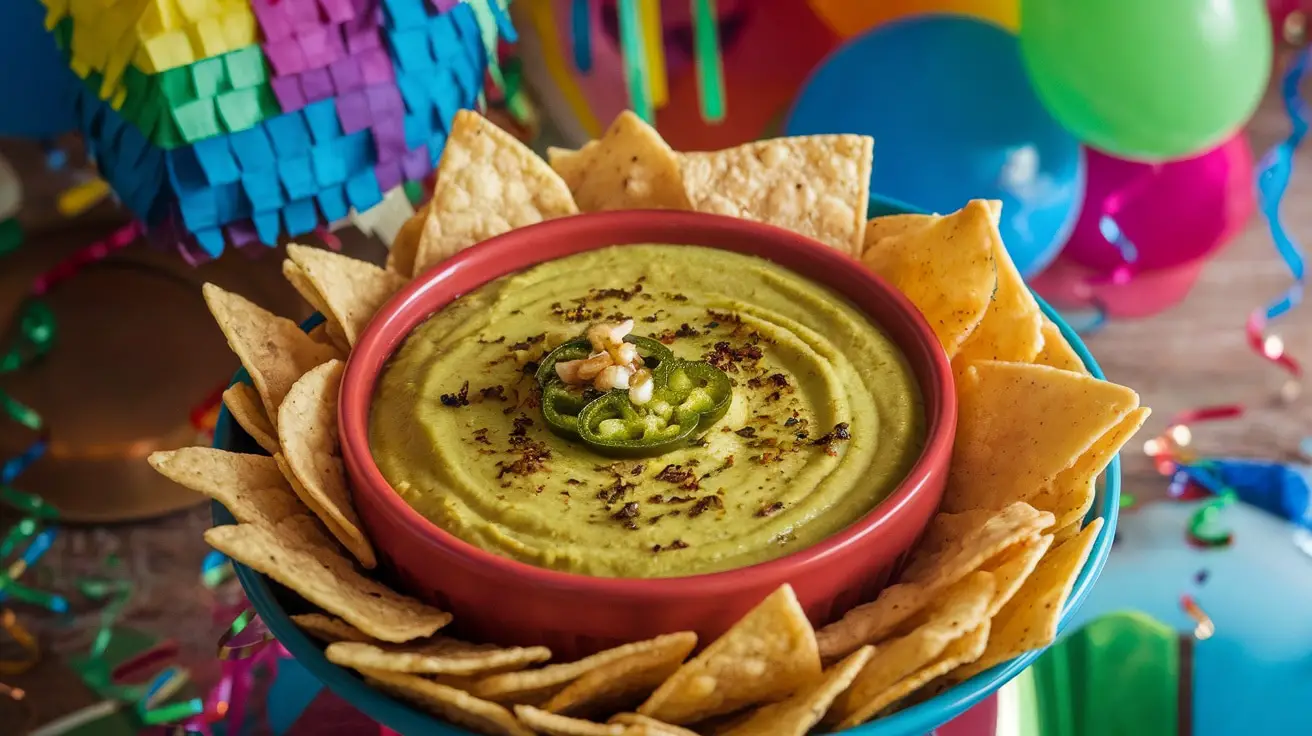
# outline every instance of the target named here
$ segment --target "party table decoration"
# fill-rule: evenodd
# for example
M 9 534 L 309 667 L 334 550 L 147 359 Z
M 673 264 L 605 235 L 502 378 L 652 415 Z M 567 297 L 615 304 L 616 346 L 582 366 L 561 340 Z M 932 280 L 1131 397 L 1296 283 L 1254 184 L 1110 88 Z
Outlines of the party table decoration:
M 168 0 L 110 4 L 46 0 L 46 24 L 67 55 L 69 65 L 82 79 L 75 106 L 79 125 L 99 169 L 126 208 L 149 226 L 157 238 L 176 245 L 195 243 L 204 256 L 217 257 L 227 244 L 277 243 L 280 237 L 302 235 L 370 209 L 404 182 L 421 180 L 435 167 L 455 111 L 475 105 L 498 37 L 514 33 L 500 0 L 461 3 L 424 0 Z
M 1189 156 L 1213 147 L 1235 133 L 1256 108 L 1266 86 L 1271 66 L 1271 24 L 1264 4 L 1251 0 L 1065 0 L 1020 0 L 1020 45 L 1025 64 L 1040 98 L 1056 118 L 1086 144 L 1125 158 L 1159 162 Z
M 1117 612 L 1136 611 L 1155 620 L 1170 633 L 1193 640 L 1187 650 L 1192 662 L 1179 661 L 1179 670 L 1188 693 L 1178 724 L 1192 727 L 1177 733 L 1198 736 L 1229 736 L 1233 734 L 1292 734 L 1305 732 L 1307 720 L 1304 694 L 1312 684 L 1306 658 L 1312 643 L 1312 625 L 1305 614 L 1312 602 L 1312 576 L 1306 556 L 1295 543 L 1300 526 L 1246 504 L 1236 504 L 1225 513 L 1235 542 L 1224 549 L 1197 549 L 1180 532 L 1204 502 L 1153 502 L 1122 516 L 1116 549 L 1087 603 L 1072 623 L 1072 632 Z M 1072 736 L 1083 733 L 1170 734 L 1176 731 L 1150 729 L 1150 725 L 1175 718 L 1151 719 L 1144 698 L 1150 694 L 1147 684 L 1135 692 L 1139 700 L 1087 702 L 1076 710 L 1091 725 L 1103 725 L 1103 730 L 1046 730 L 1026 732 L 1024 736 Z M 1116 660 L 1115 675 L 1119 681 L 1150 681 L 1155 691 L 1168 684 L 1168 669 L 1137 646 Z M 1119 719 L 1125 730 L 1106 730 L 1118 712 L 1127 717 L 1136 711 L 1145 719 L 1136 723 Z M 1086 673 L 1069 672 L 1067 682 L 1097 685 Z M 1115 646 L 1120 637 L 1102 637 L 1101 643 Z M 1094 691 L 1070 691 L 1073 700 Z M 1138 646 L 1150 644 L 1144 637 Z
M 806 0 L 633 0 L 599 2 L 595 0 L 519 0 L 512 7 L 523 36 L 519 46 L 525 78 L 543 109 L 568 144 L 578 146 L 604 133 L 604 124 L 623 110 L 650 111 L 651 121 L 674 147 L 686 150 L 721 148 L 781 134 L 779 123 L 803 81 L 839 39 Z

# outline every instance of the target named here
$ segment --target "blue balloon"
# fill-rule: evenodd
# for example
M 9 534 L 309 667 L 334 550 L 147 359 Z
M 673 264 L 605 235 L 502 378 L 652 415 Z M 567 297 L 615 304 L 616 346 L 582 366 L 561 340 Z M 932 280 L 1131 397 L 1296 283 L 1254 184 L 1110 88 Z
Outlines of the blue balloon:
M 875 138 L 875 161 L 870 192 L 901 200 L 923 209 L 943 213 L 957 210 L 970 199 L 996 199 L 1004 202 L 1000 232 L 1013 259 L 1026 277 L 1038 273 L 1055 258 L 1076 222 L 1084 190 L 1084 158 L 1079 143 L 1048 114 L 1032 89 L 1021 61 L 1017 38 L 996 25 L 963 16 L 930 14 L 879 26 L 849 41 L 826 58 L 805 83 L 786 122 L 786 134 L 857 133 Z
M 66 59 L 57 48 L 53 36 L 44 29 L 45 6 L 37 0 L 0 0 L 0 89 L 0 136 L 46 139 L 73 130 L 76 126 L 74 107 L 76 87 L 81 82 L 70 69 Z

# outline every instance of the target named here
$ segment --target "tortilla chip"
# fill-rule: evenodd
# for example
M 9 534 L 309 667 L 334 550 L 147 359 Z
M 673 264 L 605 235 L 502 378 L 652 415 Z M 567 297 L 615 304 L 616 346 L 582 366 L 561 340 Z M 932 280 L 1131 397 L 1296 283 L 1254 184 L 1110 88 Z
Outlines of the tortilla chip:
M 1044 337 L 1042 333 L 1043 316 L 1037 302 L 1029 290 L 1004 245 L 998 230 L 996 217 L 991 217 L 988 229 L 988 242 L 993 252 L 997 276 L 997 289 L 982 321 L 961 346 L 960 352 L 953 360 L 963 368 L 976 361 L 989 360 L 1027 362 L 1035 358 L 1042 349 Z
M 157 471 L 174 482 L 217 501 L 227 508 L 238 522 L 256 524 L 269 528 L 286 518 L 307 511 L 289 487 L 272 458 L 260 455 L 243 454 L 205 447 L 191 447 L 168 451 L 158 451 L 148 456 L 149 463 Z
M 626 712 L 617 714 L 610 718 L 608 722 L 622 724 L 629 727 L 625 732 L 625 736 L 700 736 L 696 732 L 639 714 Z
M 930 521 L 921 539 L 914 548 L 914 554 L 900 574 L 898 579 L 902 582 L 921 578 L 923 569 L 926 564 L 934 561 L 940 553 L 949 546 L 974 533 L 996 516 L 999 512 L 989 509 L 974 509 L 957 513 L 937 513 Z
M 935 554 L 920 555 L 923 561 L 913 560 L 908 570 L 920 571 L 915 576 L 903 576 L 902 582 L 884 589 L 874 601 L 853 608 L 839 620 L 821 629 L 817 635 L 821 655 L 829 661 L 846 655 L 863 645 L 877 642 L 893 633 L 898 626 L 936 600 L 942 592 L 982 567 L 984 563 L 1017 542 L 1031 537 L 1052 524 L 1053 515 L 1037 511 L 1026 504 L 1018 502 L 999 512 L 991 512 L 990 517 L 970 532 L 954 539 Z
M 275 426 L 279 407 L 293 383 L 312 368 L 336 357 L 338 351 L 313 340 L 292 321 L 273 314 L 238 295 L 208 283 L 203 286 L 203 295 L 230 346 L 248 371 L 265 407 L 266 414 Z
M 1089 372 L 1084 363 L 1064 336 L 1058 326 L 1045 316 L 1043 316 L 1041 330 L 1043 341 L 1043 348 L 1034 359 L 1035 363 L 1073 372 L 1088 374 Z
M 1063 527 L 1058 527 L 1052 534 L 1054 544 L 1060 544 L 1073 537 L 1080 532 L 1083 526 L 1083 520 L 1082 518 Z
M 324 315 L 344 336 L 349 347 L 353 347 L 374 315 L 389 298 L 407 282 L 407 278 L 367 262 L 354 259 L 327 250 L 289 243 L 287 250 L 290 260 L 302 270 L 319 295 L 326 311 Z
M 1055 515 L 1055 527 L 1061 528 L 1080 521 L 1086 516 L 1096 496 L 1097 479 L 1120 450 L 1136 433 L 1152 412 L 1148 407 L 1140 407 L 1130 413 L 1115 426 L 1100 438 L 1069 468 L 1061 472 L 1051 486 L 1040 490 L 1032 496 L 1029 502 L 1038 508 L 1050 511 Z
M 996 591 L 995 579 L 988 573 L 976 571 L 943 592 L 939 600 L 918 618 L 921 623 L 905 635 L 882 643 L 846 692 L 834 703 L 834 711 L 840 715 L 858 712 L 862 706 L 907 677 L 927 666 L 944 652 L 951 643 L 988 621 L 988 609 Z
M 872 218 L 867 223 L 863 245 L 863 254 L 872 248 L 876 247 L 879 242 L 887 238 L 897 237 L 922 230 L 931 226 L 942 217 L 938 215 L 910 214 L 896 214 Z
M 984 318 L 996 287 L 995 258 L 988 236 L 990 214 L 986 204 L 973 200 L 963 209 L 950 215 L 937 218 L 932 225 L 900 236 L 883 239 L 866 250 L 862 259 L 864 264 L 902 293 L 923 315 L 950 359 L 956 355 L 963 344 Z
M 822 718 L 837 698 L 845 692 L 875 653 L 874 647 L 866 646 L 858 650 L 825 672 L 821 681 L 784 701 L 766 706 L 753 713 L 747 720 L 735 724 L 719 736 L 758 736 L 762 734 L 770 734 L 776 736 L 806 736 Z
M 693 659 L 685 664 L 638 708 L 637 712 L 663 721 L 681 725 L 737 710 L 750 705 L 782 699 L 815 682 L 820 677 L 821 665 L 814 633 L 790 585 L 784 584 Z
M 547 160 L 552 169 L 560 176 L 573 193 L 582 182 L 583 176 L 591 162 L 591 154 L 598 147 L 599 142 L 594 140 L 587 143 L 581 148 L 576 150 L 554 147 L 547 148 Z
M 954 514 L 936 514 L 918 546 L 914 557 L 902 573 L 902 580 L 922 579 L 931 567 L 939 562 L 941 553 L 956 540 L 972 534 L 997 513 L 987 510 L 973 510 Z M 1052 544 L 1052 536 L 1035 533 L 1017 541 L 985 562 L 979 569 L 994 574 L 997 588 L 990 610 L 990 617 L 1010 598 L 1033 570 L 1038 561 Z
M 978 660 L 951 673 L 950 682 L 961 682 L 983 671 L 1031 650 L 1046 647 L 1055 640 L 1063 608 L 1102 528 L 1102 518 L 1097 518 L 1074 537 L 1051 549 L 1013 597 L 994 617 L 987 647 Z
M 489 736 L 534 736 L 534 732 L 520 723 L 510 711 L 499 705 L 481 700 L 463 691 L 410 674 L 378 671 L 363 673 L 370 684 L 419 706 L 452 723 Z
M 624 726 L 619 724 L 603 724 L 565 716 L 545 711 L 526 705 L 515 705 L 514 710 L 520 721 L 538 733 L 550 736 L 623 736 L 626 730 Z
M 429 203 L 426 202 L 402 225 L 389 249 L 386 265 L 388 270 L 406 277 L 415 276 L 415 263 L 430 208 Z
M 365 634 L 379 640 L 398 643 L 429 636 L 450 622 L 452 615 L 402 595 L 359 574 L 348 559 L 329 547 L 312 547 L 300 542 L 280 524 L 272 530 L 253 524 L 213 527 L 203 535 L 208 543 L 237 562 L 248 566 L 298 593 L 311 603 L 341 618 Z
M 320 330 L 328 337 L 328 341 L 340 355 L 349 353 L 350 346 L 339 324 L 327 316 L 329 312 L 326 302 L 303 269 L 297 264 L 289 260 L 284 260 L 280 266 L 285 279 L 289 282 L 303 299 L 318 313 L 325 316 L 325 321 L 314 329 Z
M 627 109 L 618 115 L 601 140 L 589 145 L 587 152 L 564 157 L 557 153 L 552 167 L 559 173 L 562 166 L 571 176 L 561 176 L 569 185 L 580 210 L 584 212 L 629 209 L 668 209 L 687 210 L 691 208 L 681 177 L 678 156 L 653 128 Z
M 1129 388 L 1076 373 L 1031 364 L 987 361 L 976 363 L 957 376 L 958 426 L 950 473 L 941 509 L 949 513 L 978 508 L 1000 508 L 1053 483 L 1059 473 L 1070 467 L 1098 440 L 1139 405 L 1139 396 Z
M 271 454 L 277 452 L 279 448 L 275 431 L 265 414 L 265 410 L 259 397 L 252 386 L 239 382 L 231 385 L 223 393 L 222 400 L 229 412 L 240 428 L 248 434 L 262 449 Z
M 327 331 L 327 323 L 321 322 L 311 328 L 307 334 L 315 341 L 321 344 L 331 347 L 335 351 L 339 350 L 333 342 Z
M 472 245 L 514 229 L 579 212 L 568 187 L 546 163 L 515 138 L 475 112 L 461 109 L 455 116 L 437 172 L 437 182 L 416 259 L 414 274 L 418 274 Z
M 376 641 L 338 618 L 319 613 L 294 615 L 290 617 L 295 624 L 309 635 L 327 644 L 339 642 L 356 642 L 367 643 Z
M 325 651 L 327 659 L 333 663 L 363 671 L 377 670 L 418 674 L 471 676 L 519 670 L 550 658 L 550 650 L 542 646 L 501 648 L 494 645 L 473 644 L 446 637 L 438 636 L 430 639 L 398 644 L 345 641 L 331 644 Z
M 1033 572 L 1039 562 L 1053 543 L 1053 535 L 1036 535 L 1013 545 L 987 562 L 980 570 L 993 574 L 996 587 L 995 593 L 988 609 L 988 617 L 993 617 L 1014 595 Z
M 990 624 L 987 620 L 974 630 L 954 641 L 931 663 L 865 702 L 849 713 L 838 714 L 842 719 L 838 724 L 836 730 L 850 729 L 867 721 L 880 712 L 918 690 L 944 674 L 979 658 L 984 650 L 989 636 Z
M 498 702 L 506 702 L 535 705 L 542 704 L 566 686 L 593 671 L 640 654 L 656 651 L 663 651 L 680 646 L 687 641 L 688 632 L 680 632 L 620 646 L 594 654 L 574 662 L 549 665 L 540 669 L 496 675 L 479 680 L 471 687 L 471 692 L 477 696 Z
M 337 400 L 344 363 L 334 359 L 306 373 L 287 394 L 278 422 L 282 453 L 275 458 L 286 465 L 293 489 L 340 543 L 368 570 L 376 566 L 376 556 L 352 504 L 338 445 L 337 420 Z
M 682 154 L 681 176 L 693 210 L 759 221 L 798 232 L 850 255 L 859 255 L 863 244 L 874 141 L 865 135 L 812 135 L 759 141 L 716 152 Z
M 627 656 L 597 667 L 578 678 L 548 700 L 543 707 L 545 711 L 583 717 L 595 717 L 631 708 L 639 704 L 676 671 L 697 644 L 697 635 L 691 632 L 682 632 L 639 643 L 648 645 Z

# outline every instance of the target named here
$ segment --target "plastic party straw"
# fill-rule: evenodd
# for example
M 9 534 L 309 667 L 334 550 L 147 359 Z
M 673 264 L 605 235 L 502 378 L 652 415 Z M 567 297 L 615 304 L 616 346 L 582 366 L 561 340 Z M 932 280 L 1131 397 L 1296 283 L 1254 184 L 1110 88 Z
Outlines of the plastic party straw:
M 651 100 L 654 107 L 659 110 L 667 104 L 669 95 L 664 48 L 663 27 L 660 4 L 660 0 L 639 0 L 641 15 L 641 27 L 643 35 Z
M 641 29 L 641 19 L 638 7 L 638 0 L 618 0 L 618 13 L 621 49 L 631 110 L 647 123 L 654 123 L 654 114 L 648 78 L 647 59 Z
M 718 123 L 726 117 L 726 99 L 724 86 L 723 63 L 719 41 L 718 18 L 714 0 L 691 0 L 694 31 L 694 56 L 696 65 L 702 118 L 708 122 Z
M 571 41 L 573 52 L 574 65 L 579 72 L 586 75 L 592 71 L 593 60 L 589 0 L 573 0 L 571 7 Z

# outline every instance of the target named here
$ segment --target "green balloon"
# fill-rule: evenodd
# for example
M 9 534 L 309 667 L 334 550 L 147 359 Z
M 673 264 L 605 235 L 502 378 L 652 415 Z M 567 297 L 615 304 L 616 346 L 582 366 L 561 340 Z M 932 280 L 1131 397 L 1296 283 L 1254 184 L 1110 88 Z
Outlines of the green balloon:
M 1250 117 L 1266 88 L 1272 58 L 1270 20 L 1263 0 L 1020 0 L 1020 48 L 1037 94 L 1057 120 L 1085 143 L 1119 157 L 1150 161 L 1175 160 L 1208 150 L 1225 140 Z

